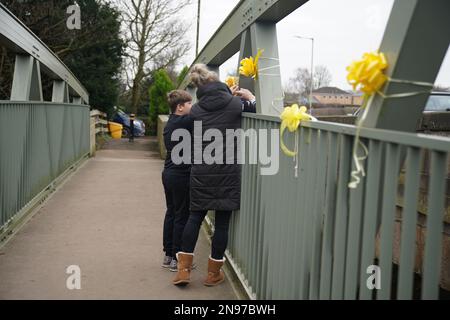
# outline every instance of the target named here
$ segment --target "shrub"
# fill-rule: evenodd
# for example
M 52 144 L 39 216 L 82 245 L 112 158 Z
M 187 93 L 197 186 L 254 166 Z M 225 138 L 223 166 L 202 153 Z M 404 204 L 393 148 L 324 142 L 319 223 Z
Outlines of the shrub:
M 167 72 L 163 69 L 157 71 L 153 74 L 154 80 L 153 84 L 149 87 L 150 109 L 149 113 L 150 117 L 149 123 L 150 127 L 149 130 L 151 135 L 155 135 L 156 131 L 157 121 L 158 115 L 170 113 L 169 105 L 167 101 L 167 93 L 174 89 L 175 87 L 170 78 Z

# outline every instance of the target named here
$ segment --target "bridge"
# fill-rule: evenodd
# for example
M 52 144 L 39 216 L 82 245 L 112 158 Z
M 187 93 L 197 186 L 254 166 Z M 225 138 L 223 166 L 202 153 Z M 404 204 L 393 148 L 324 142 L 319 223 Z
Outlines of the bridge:
M 429 94 L 425 92 L 393 99 L 392 95 L 419 90 L 413 82 L 434 83 L 450 42 L 450 35 L 441 31 L 450 29 L 449 1 L 395 0 L 380 48 L 390 63 L 386 73 L 389 78 L 411 81 L 390 81 L 368 103 L 364 122 L 358 126 L 319 121 L 302 123 L 297 134 L 283 137 L 288 145 L 296 144 L 299 151 L 297 174 L 292 159 L 279 152 L 279 172 L 273 175 L 263 175 L 265 164 L 243 164 L 241 210 L 233 214 L 227 258 L 227 283 L 211 290 L 195 284 L 185 292 L 170 285 L 172 275 L 159 267 L 164 200 L 160 178 L 163 162 L 159 157 L 156 139 L 142 139 L 132 146 L 123 141 L 112 141 L 92 158 L 90 153 L 89 93 L 57 56 L 0 3 L 0 42 L 16 54 L 11 100 L 0 103 L 0 299 L 35 298 L 251 299 L 439 299 L 450 289 L 449 209 L 447 184 L 450 139 L 414 132 Z M 308 1 L 302 0 L 241 0 L 195 59 L 195 63 L 204 63 L 217 72 L 222 64 L 239 51 L 241 58 L 255 55 L 262 47 L 268 59 L 260 59 L 260 69 L 270 68 L 271 77 L 262 75 L 255 81 L 241 76 L 240 85 L 254 91 L 258 102 L 257 114 L 244 114 L 242 126 L 246 129 L 279 129 L 283 106 L 276 24 Z M 357 139 L 365 143 L 369 155 L 364 163 L 366 175 L 354 189 L 348 187 L 355 166 L 352 147 Z M 202 277 L 205 271 L 211 225 L 209 218 L 197 252 L 199 268 L 193 274 L 194 279 Z M 78 264 L 82 272 L 82 291 L 66 289 L 67 267 Z M 43 101 L 41 72 L 53 79 L 52 101 Z M 381 269 L 380 287 L 375 291 L 367 285 L 372 265 Z M 245 150 L 246 158 L 257 153 L 258 147 L 252 144 Z M 179 87 L 193 91 L 186 78 Z

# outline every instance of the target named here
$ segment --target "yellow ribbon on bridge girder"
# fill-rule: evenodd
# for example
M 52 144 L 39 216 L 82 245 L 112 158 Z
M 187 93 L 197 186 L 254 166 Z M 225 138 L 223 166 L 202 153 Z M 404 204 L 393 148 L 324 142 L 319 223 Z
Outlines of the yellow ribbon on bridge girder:
M 250 77 L 256 80 L 258 77 L 258 64 L 260 57 L 264 51 L 265 50 L 259 49 L 255 57 L 251 57 L 245 58 L 241 60 L 240 65 L 239 71 L 241 75 L 248 77 Z
M 365 177 L 364 162 L 369 156 L 369 151 L 366 145 L 360 139 L 360 133 L 367 116 L 370 104 L 369 102 L 377 93 L 385 99 L 394 98 L 401 98 L 413 96 L 431 92 L 434 85 L 430 83 L 415 81 L 393 79 L 384 74 L 389 65 L 384 53 L 372 52 L 370 53 L 364 53 L 362 59 L 352 62 L 347 68 L 348 73 L 347 80 L 352 86 L 355 91 L 358 87 L 364 94 L 364 102 L 361 108 L 363 112 L 358 122 L 354 141 L 353 152 L 353 160 L 356 168 L 351 173 L 351 180 L 347 187 L 355 190 L 360 183 L 361 177 Z M 388 82 L 410 84 L 418 86 L 429 87 L 429 90 L 402 93 L 386 95 L 379 90 Z M 362 155 L 357 154 L 362 147 Z

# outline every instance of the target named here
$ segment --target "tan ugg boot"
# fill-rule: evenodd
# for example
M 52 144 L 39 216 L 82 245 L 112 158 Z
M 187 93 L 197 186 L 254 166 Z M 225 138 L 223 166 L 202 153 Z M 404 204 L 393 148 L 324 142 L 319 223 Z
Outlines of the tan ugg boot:
M 224 263 L 225 259 L 220 260 L 216 260 L 209 257 L 208 264 L 208 274 L 207 278 L 204 283 L 205 286 L 215 286 L 221 283 L 225 280 L 224 272 L 221 269 Z
M 190 274 L 192 266 L 194 255 L 193 253 L 189 253 L 179 252 L 175 255 L 177 255 L 178 265 L 178 271 L 176 276 L 173 281 L 174 286 L 175 285 L 186 285 L 190 283 Z

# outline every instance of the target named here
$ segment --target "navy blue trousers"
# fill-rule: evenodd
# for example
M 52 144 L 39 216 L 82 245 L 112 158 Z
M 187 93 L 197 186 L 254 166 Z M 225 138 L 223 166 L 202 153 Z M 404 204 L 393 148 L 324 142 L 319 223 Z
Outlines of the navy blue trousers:
M 167 210 L 165 215 L 163 231 L 163 249 L 167 256 L 175 257 L 176 253 L 180 251 L 183 232 L 184 229 L 189 217 L 190 191 L 190 175 L 175 174 L 165 170 L 162 175 L 162 179 L 165 193 Z

